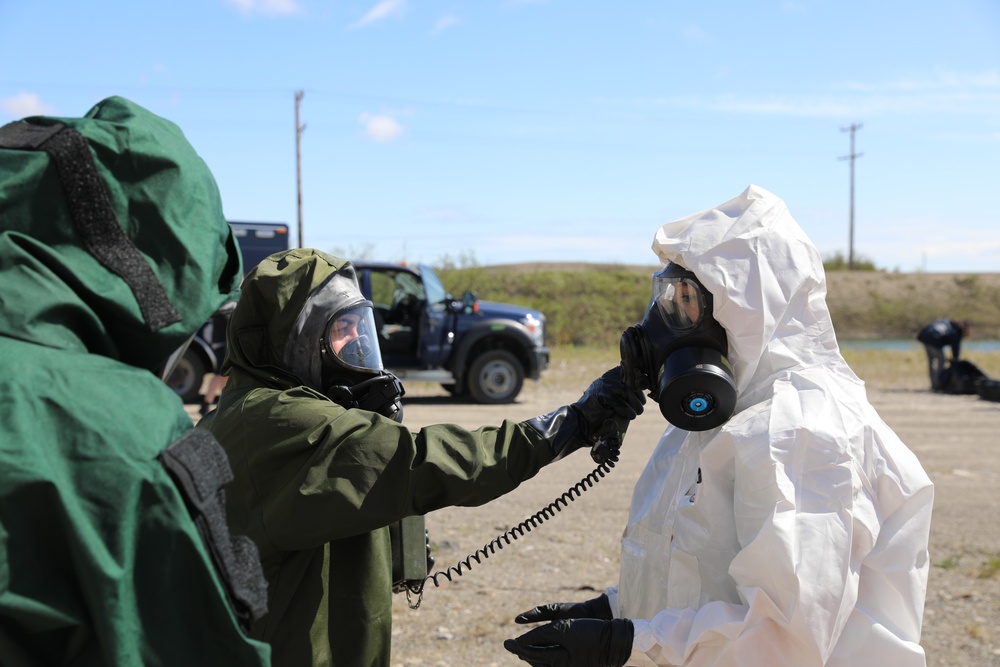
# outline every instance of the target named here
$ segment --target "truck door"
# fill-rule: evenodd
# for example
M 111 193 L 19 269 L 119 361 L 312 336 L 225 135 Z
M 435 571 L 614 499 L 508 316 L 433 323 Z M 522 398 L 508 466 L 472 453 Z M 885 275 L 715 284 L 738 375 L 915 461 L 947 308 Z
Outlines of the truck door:
M 379 343 L 385 368 L 393 369 L 416 368 L 420 367 L 418 342 L 419 324 L 419 315 L 424 299 L 422 282 L 412 270 L 390 266 L 377 266 L 363 269 L 358 276 L 363 294 L 373 302 L 376 324 L 379 329 Z
M 420 319 L 420 356 L 424 365 L 430 367 L 442 366 L 446 363 L 451 351 L 451 319 L 447 307 L 450 297 L 437 275 L 430 266 L 421 263 L 418 267 L 424 291 L 425 303 Z

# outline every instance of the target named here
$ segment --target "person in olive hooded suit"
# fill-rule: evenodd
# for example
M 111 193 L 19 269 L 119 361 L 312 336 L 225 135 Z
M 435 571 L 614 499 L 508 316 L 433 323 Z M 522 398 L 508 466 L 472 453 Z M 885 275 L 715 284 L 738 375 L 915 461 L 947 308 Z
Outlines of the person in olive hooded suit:
M 414 433 L 398 422 L 401 385 L 382 368 L 371 305 L 360 292 L 352 264 L 316 250 L 296 249 L 268 257 L 248 275 L 230 323 L 224 372 L 231 376 L 216 410 L 201 422 L 226 449 L 236 478 L 225 490 L 231 531 L 248 535 L 258 544 L 268 585 L 268 614 L 252 628 L 251 635 L 271 643 L 274 664 L 284 667 L 332 665 L 360 667 L 389 665 L 391 634 L 391 552 L 388 526 L 404 517 L 423 514 L 450 505 L 479 506 L 515 488 L 546 465 L 581 447 L 594 447 L 602 436 L 619 437 L 646 400 L 641 392 L 625 389 L 618 366 L 594 381 L 577 403 L 521 423 L 508 422 L 471 431 L 456 425 L 433 425 Z

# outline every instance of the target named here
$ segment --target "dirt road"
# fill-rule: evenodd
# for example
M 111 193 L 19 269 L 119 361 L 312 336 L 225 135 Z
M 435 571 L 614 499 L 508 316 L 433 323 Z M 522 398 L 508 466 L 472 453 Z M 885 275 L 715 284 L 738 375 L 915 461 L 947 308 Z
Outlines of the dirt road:
M 515 614 L 543 602 L 589 599 L 618 579 L 618 541 L 627 517 L 632 488 L 665 425 L 657 410 L 650 409 L 631 426 L 621 461 L 609 475 L 547 522 L 441 587 L 429 586 L 418 610 L 409 610 L 404 594 L 395 596 L 394 613 L 393 665 L 444 667 L 523 664 L 501 648 L 502 641 L 523 631 L 511 621 Z M 869 397 L 883 418 L 917 454 L 937 486 L 931 543 L 932 561 L 922 643 L 932 667 L 971 667 L 1000 666 L 1000 478 L 1000 405 L 969 396 L 940 396 L 912 387 L 869 388 Z M 515 491 L 481 508 L 448 508 L 426 517 L 438 569 L 457 562 L 554 500 L 593 469 L 588 454 L 582 452 L 547 469 Z M 440 388 L 413 386 L 405 402 L 405 422 L 413 428 L 429 423 L 454 422 L 470 427 L 532 417 L 574 400 L 603 367 L 564 369 L 552 368 L 541 383 L 528 385 L 516 404 L 505 406 L 462 405 L 449 402 Z

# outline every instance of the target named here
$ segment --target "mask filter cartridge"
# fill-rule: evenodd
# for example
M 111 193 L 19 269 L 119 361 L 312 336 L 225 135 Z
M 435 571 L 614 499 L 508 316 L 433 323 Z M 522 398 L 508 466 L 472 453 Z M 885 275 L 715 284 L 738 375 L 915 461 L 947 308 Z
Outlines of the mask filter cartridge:
M 711 348 L 701 347 L 686 347 L 678 349 L 667 357 L 663 365 L 658 384 L 658 402 L 661 413 L 667 421 L 684 430 L 699 431 L 711 429 L 721 425 L 731 417 L 735 409 L 736 391 L 729 361 L 719 352 Z

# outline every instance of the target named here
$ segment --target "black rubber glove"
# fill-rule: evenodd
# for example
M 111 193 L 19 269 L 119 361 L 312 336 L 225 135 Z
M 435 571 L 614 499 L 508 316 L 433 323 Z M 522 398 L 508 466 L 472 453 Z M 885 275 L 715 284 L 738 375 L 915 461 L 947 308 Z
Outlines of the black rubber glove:
M 622 367 L 619 365 L 607 371 L 590 385 L 581 398 L 574 404 L 569 406 L 578 412 L 581 418 L 580 429 L 593 446 L 603 439 L 617 439 L 617 443 L 609 445 L 615 449 L 619 447 L 630 422 L 642 413 L 646 397 L 642 390 L 630 389 L 624 384 Z
M 630 421 L 643 412 L 645 397 L 642 391 L 630 389 L 623 383 L 621 367 L 617 366 L 606 372 L 592 383 L 576 403 L 558 409 L 551 413 L 533 418 L 527 422 L 548 440 L 557 461 L 580 447 L 590 447 L 595 461 L 602 463 L 617 451 Z
M 632 622 L 628 619 L 612 619 L 610 606 L 605 595 L 582 603 L 555 603 L 534 608 L 517 616 L 515 622 L 521 624 L 549 620 L 554 621 L 536 628 L 515 639 L 504 641 L 504 648 L 534 667 L 622 667 L 631 655 L 634 630 Z M 598 617 L 578 616 L 593 613 Z
M 582 602 L 562 603 L 552 603 L 536 607 L 520 614 L 515 619 L 516 623 L 521 624 L 555 620 L 587 618 L 611 620 L 613 616 L 609 599 L 605 593 L 596 598 Z

